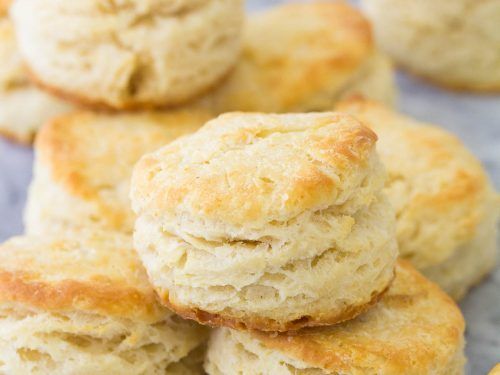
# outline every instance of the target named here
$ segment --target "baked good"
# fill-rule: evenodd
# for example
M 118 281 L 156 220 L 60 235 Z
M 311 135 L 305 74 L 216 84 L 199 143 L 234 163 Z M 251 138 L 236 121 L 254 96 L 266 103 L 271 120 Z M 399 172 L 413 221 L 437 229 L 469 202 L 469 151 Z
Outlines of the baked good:
M 500 49 L 500 3 L 496 0 L 443 0 L 439 1 L 427 0 L 363 0 L 364 8 L 373 23 L 377 40 L 381 47 L 394 58 L 397 63 L 417 74 L 442 85 L 457 89 L 480 91 L 500 91 L 500 57 L 498 53 Z
M 362 94 L 370 98 L 392 103 L 396 94 L 391 62 L 375 48 L 369 23 L 359 11 L 343 2 L 290 3 L 272 8 L 263 12 L 249 15 L 244 31 L 242 56 L 232 72 L 223 83 L 206 95 L 195 104 L 208 107 L 218 113 L 233 111 L 284 112 L 302 112 L 318 110 L 331 110 L 333 104 L 343 95 Z
M 188 372 L 190 352 L 204 343 L 207 333 L 204 328 L 178 318 L 159 304 L 133 249 L 130 237 L 110 232 L 67 232 L 62 236 L 40 236 L 16 237 L 0 245 L 0 372 L 7 374 L 170 374 L 201 374 L 202 370 Z
M 30 144 L 36 131 L 43 122 L 56 115 L 61 114 L 71 109 L 70 105 L 35 88 L 29 81 L 18 51 L 11 22 L 6 17 L 1 8 L 7 4 L 0 3 L 0 62 L 0 117 L 0 134 L 8 138 L 23 144 Z
M 74 0 L 70 1 L 48 0 L 18 0 L 11 6 L 11 15 L 15 24 L 20 49 L 35 80 L 49 91 L 80 103 L 119 109 L 153 107 L 180 104 L 202 93 L 214 85 L 227 73 L 237 59 L 240 49 L 243 9 L 241 0 L 157 0 L 147 1 L 127 0 L 118 2 L 101 0 Z
M 395 112 L 375 102 L 353 99 L 339 104 L 336 109 L 352 114 L 364 124 L 376 132 L 379 137 L 378 151 L 387 169 L 386 193 L 396 210 L 397 236 L 401 256 L 411 261 L 425 275 L 437 283 L 454 298 L 460 299 L 472 285 L 478 282 L 494 268 L 497 251 L 496 241 L 499 212 L 499 198 L 480 163 L 455 136 L 433 125 L 422 123 Z
M 129 183 L 133 165 L 144 153 L 153 151 L 182 135 L 194 131 L 211 117 L 208 113 L 201 111 L 179 111 L 163 113 L 153 113 L 110 115 L 88 112 L 74 113 L 51 120 L 39 134 L 35 147 L 36 155 L 34 166 L 34 178 L 30 188 L 25 214 L 25 228 L 28 233 L 35 234 L 64 229 L 65 227 L 98 225 L 99 227 L 131 233 L 133 226 L 134 218 L 128 197 L 129 191 Z
M 249 16 L 243 36 L 243 52 L 235 67 L 219 85 L 200 98 L 188 104 L 185 109 L 200 108 L 218 114 L 234 110 L 280 112 L 320 110 L 329 110 L 339 98 L 356 94 L 390 103 L 394 102 L 395 90 L 392 67 L 388 59 L 374 48 L 369 24 L 357 10 L 341 2 L 325 3 L 289 4 L 273 8 L 267 11 Z M 29 94 L 41 96 L 40 101 L 33 101 L 35 108 L 50 110 L 53 106 L 45 101 L 55 99 L 32 88 L 23 96 L 13 96 L 14 103 L 6 108 L 18 108 L 20 104 Z M 32 110 L 8 112 L 10 116 L 30 116 L 28 125 L 30 137 L 39 126 L 38 117 L 46 120 L 58 112 L 50 111 L 48 115 L 41 116 Z M 21 129 L 26 119 L 5 121 L 13 130 Z M 19 66 L 17 54 L 15 66 Z M 23 80 L 27 81 L 23 70 Z
M 464 319 L 455 303 L 434 284 L 423 277 L 408 263 L 400 261 L 396 268 L 396 277 L 390 288 L 376 306 L 355 319 L 338 325 L 304 330 L 296 333 L 273 334 L 254 332 L 239 332 L 224 328 L 215 331 L 210 339 L 205 368 L 209 375 L 256 374 L 265 375 L 306 374 L 315 375 L 332 374 L 368 375 L 377 374 L 392 375 L 409 374 L 456 375 L 463 374 L 464 361 Z
M 394 263 L 397 253 L 394 236 L 392 210 L 381 192 L 384 182 L 384 171 L 375 151 L 376 135 L 347 114 L 325 113 L 270 115 L 255 113 L 229 113 L 209 122 L 198 131 L 141 158 L 134 168 L 131 191 L 132 208 L 137 215 L 134 234 L 135 246 L 163 303 L 182 316 L 207 324 L 280 331 L 334 323 L 352 318 L 376 301 L 392 280 Z

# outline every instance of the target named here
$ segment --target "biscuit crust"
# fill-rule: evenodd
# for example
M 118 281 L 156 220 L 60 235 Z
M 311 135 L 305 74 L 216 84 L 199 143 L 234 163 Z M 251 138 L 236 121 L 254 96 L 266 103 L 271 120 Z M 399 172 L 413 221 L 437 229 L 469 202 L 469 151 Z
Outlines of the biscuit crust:
M 196 353 L 190 353 L 206 341 L 207 330 L 193 323 L 182 320 L 160 305 L 149 283 L 145 271 L 134 250 L 129 236 L 110 231 L 100 231 L 95 228 L 67 230 L 63 233 L 34 236 L 15 237 L 0 246 L 0 354 L 0 373 L 26 373 L 40 375 L 49 373 L 94 374 L 106 374 L 111 373 L 130 374 L 149 373 L 194 374 L 201 373 Z
M 134 242 L 152 282 L 164 303 L 185 316 L 215 325 L 224 324 L 268 330 L 283 330 L 328 324 L 350 318 L 364 310 L 390 283 L 397 251 L 394 234 L 394 219 L 390 205 L 382 194 L 384 172 L 375 152 L 376 136 L 351 117 L 331 112 L 281 115 L 250 113 L 234 113 L 222 115 L 208 123 L 196 133 L 180 139 L 142 158 L 134 169 L 131 193 L 132 205 L 136 215 Z
M 35 146 L 36 154 L 33 182 L 30 189 L 25 216 L 25 225 L 28 233 L 41 233 L 66 226 L 99 225 L 106 228 L 127 232 L 131 232 L 134 220 L 128 197 L 129 184 L 133 166 L 144 153 L 152 151 L 185 134 L 193 132 L 211 117 L 210 113 L 201 110 L 195 111 L 180 110 L 164 113 L 156 112 L 136 114 L 115 114 L 84 112 L 77 112 L 55 118 L 45 125 L 40 132 Z M 67 202 L 67 206 L 74 208 L 70 211 L 57 209 L 63 199 Z
M 0 253 L 0 303 L 17 303 L 48 311 L 85 311 L 105 315 L 154 322 L 160 320 L 166 311 L 158 304 L 154 291 L 150 286 L 145 272 L 133 250 L 130 238 L 122 235 L 88 231 L 76 231 L 67 237 L 49 236 L 29 238 L 21 237 L 14 238 L 2 245 Z
M 250 225 L 274 220 L 284 222 L 307 210 L 317 210 L 343 200 L 348 193 L 338 180 L 346 180 L 345 185 L 349 185 L 352 179 L 357 179 L 358 173 L 368 167 L 377 138 L 374 133 L 349 116 L 336 113 L 281 115 L 247 114 L 234 113 L 219 116 L 190 137 L 182 139 L 142 158 L 135 167 L 131 195 L 135 212 L 149 211 L 172 217 L 185 215 L 196 220 L 209 220 L 237 226 Z M 273 159 L 268 157 L 271 149 L 274 153 Z M 280 164 L 274 163 L 274 157 Z M 179 164 L 187 167 L 178 168 Z
M 387 292 L 375 306 L 353 320 L 328 327 L 312 328 L 290 333 L 240 332 L 225 328 L 215 331 L 211 339 L 205 366 L 206 371 L 212 375 L 236 373 L 250 366 L 263 374 L 335 374 L 342 373 L 359 375 L 376 373 L 392 375 L 407 373 L 430 374 L 462 374 L 464 363 L 463 349 L 464 319 L 455 303 L 434 284 L 423 277 L 407 262 L 399 261 L 396 270 L 396 278 Z
M 497 255 L 497 226 L 500 200 L 480 162 L 473 156 L 459 140 L 449 133 L 431 124 L 424 124 L 397 113 L 376 102 L 354 98 L 339 103 L 337 109 L 351 114 L 378 134 L 380 141 L 379 153 L 386 166 L 388 175 L 385 191 L 396 211 L 397 238 L 401 256 L 411 261 L 424 275 L 440 285 L 447 293 L 457 300 L 463 297 L 469 289 L 487 275 L 495 267 Z
M 307 327 L 313 327 L 333 325 L 347 321 L 352 319 L 366 311 L 377 303 L 383 296 L 390 286 L 389 284 L 383 291 L 377 291 L 372 293 L 372 299 L 366 304 L 359 306 L 349 306 L 339 314 L 332 314 L 319 317 L 304 316 L 294 320 L 282 322 L 275 320 L 252 316 L 241 318 L 235 317 L 231 318 L 231 311 L 225 311 L 224 314 L 215 314 L 195 308 L 191 308 L 179 305 L 177 305 L 168 299 L 168 292 L 160 293 L 161 303 L 185 319 L 193 320 L 201 324 L 213 327 L 227 327 L 232 329 L 249 331 L 256 330 L 279 332 L 295 331 Z
M 465 246 L 476 238 L 481 232 L 480 228 L 485 225 L 495 231 L 494 227 L 490 223 L 498 220 L 498 196 L 494 191 L 484 169 L 478 161 L 455 136 L 433 125 L 422 123 L 399 114 L 375 102 L 359 99 L 351 99 L 338 104 L 337 110 L 348 112 L 379 135 L 378 151 L 387 168 L 388 178 L 385 191 L 396 210 L 398 239 L 401 255 L 409 260 L 420 269 L 440 264 L 450 258 L 459 247 Z

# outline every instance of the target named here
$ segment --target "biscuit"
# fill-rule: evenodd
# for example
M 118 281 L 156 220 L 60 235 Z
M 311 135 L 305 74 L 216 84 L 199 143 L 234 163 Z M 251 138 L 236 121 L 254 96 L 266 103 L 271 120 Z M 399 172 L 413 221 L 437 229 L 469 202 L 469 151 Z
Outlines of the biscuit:
M 174 111 L 166 113 L 154 113 L 110 115 L 87 112 L 78 112 L 54 119 L 45 126 L 38 136 L 35 148 L 34 178 L 30 188 L 25 213 L 25 230 L 32 235 L 63 229 L 67 227 L 96 225 L 103 228 L 131 233 L 133 226 L 134 218 L 128 197 L 129 191 L 129 182 L 133 166 L 141 156 L 162 146 L 182 135 L 194 131 L 211 117 L 208 113 L 201 111 Z
M 331 112 L 321 113 L 275 115 L 234 113 L 223 115 L 211 121 L 194 134 L 177 140 L 157 151 L 143 157 L 134 168 L 131 191 L 132 208 L 137 215 L 135 226 L 135 246 L 163 303 L 181 315 L 206 324 L 279 331 L 333 323 L 352 318 L 373 303 L 391 282 L 397 250 L 393 231 L 394 217 L 389 204 L 381 192 L 384 182 L 384 171 L 375 151 L 376 135 L 349 116 Z
M 38 236 L 16 237 L 0 245 L 0 372 L 7 374 L 157 374 L 163 373 L 186 374 L 183 370 L 188 368 L 190 352 L 204 343 L 207 333 L 204 328 L 178 318 L 159 304 L 149 283 L 146 274 L 133 249 L 130 237 L 118 234 L 99 232 L 66 232 L 60 236 Z M 201 370 L 187 373 L 202 374 Z
M 0 116 L 0 134 L 6 137 L 23 144 L 30 144 L 36 131 L 42 123 L 54 116 L 71 110 L 70 105 L 37 89 L 30 83 L 18 52 L 11 22 L 6 18 L 1 16 L 2 4 L 0 2 L 0 62 Z
M 396 62 L 416 74 L 442 85 L 456 89 L 480 91 L 500 91 L 500 57 L 498 53 L 500 49 L 500 3 L 496 0 L 443 0 L 439 1 L 427 0 L 363 0 L 364 7 L 373 24 L 377 40 L 381 47 L 394 58 Z
M 217 114 L 235 110 L 281 112 L 319 110 L 330 110 L 333 104 L 341 97 L 357 94 L 389 103 L 394 102 L 395 90 L 392 67 L 387 58 L 374 49 L 369 25 L 360 13 L 353 8 L 340 3 L 290 4 L 274 8 L 261 14 L 251 15 L 245 27 L 242 55 L 235 67 L 224 81 L 216 88 L 186 106 L 186 110 L 199 107 Z M 46 120 L 48 116 L 31 116 L 30 135 L 39 127 L 38 117 Z M 289 22 L 299 14 L 302 22 Z M 20 111 L 11 111 L 10 116 L 21 116 Z M 22 128 L 22 124 L 9 127 L 14 130 Z M 17 102 L 7 108 L 20 108 Z M 27 117 L 33 111 L 22 111 Z M 45 104 L 39 108 L 52 108 Z M 9 120 L 7 124 L 21 122 Z M 22 79 L 26 80 L 24 71 Z M 44 98 L 52 99 L 45 94 Z M 315 43 L 308 42 L 315 39 Z
M 370 25 L 359 11 L 345 3 L 338 2 L 291 3 L 249 16 L 244 32 L 242 56 L 233 71 L 223 83 L 194 104 L 210 108 L 217 113 L 233 111 L 283 112 L 299 112 L 331 110 L 333 103 L 343 96 L 356 93 L 388 103 L 393 103 L 396 91 L 390 61 L 374 48 Z
M 401 256 L 411 261 L 425 275 L 437 283 L 454 298 L 460 299 L 470 287 L 482 279 L 494 266 L 497 253 L 496 241 L 499 212 L 499 200 L 481 164 L 456 137 L 438 127 L 411 119 L 374 102 L 352 99 L 339 104 L 336 109 L 350 113 L 380 136 L 378 150 L 387 170 L 386 193 L 396 210 L 397 236 Z
M 236 61 L 241 47 L 241 31 L 243 20 L 242 0 L 152 0 L 147 2 L 128 0 L 118 2 L 98 0 L 75 0 L 62 2 L 57 0 L 17 0 L 11 8 L 11 15 L 15 25 L 20 48 L 34 79 L 43 87 L 63 97 L 74 100 L 79 103 L 118 109 L 153 107 L 181 104 L 202 93 L 214 85 L 226 74 Z
M 456 375 L 463 374 L 465 360 L 463 351 L 464 339 L 464 319 L 455 303 L 434 284 L 423 277 L 408 263 L 399 260 L 394 282 L 376 306 L 355 319 L 338 325 L 304 330 L 296 333 L 273 334 L 254 332 L 239 332 L 224 328 L 216 330 L 211 337 L 204 369 L 211 375 L 248 374 L 250 368 L 252 374 L 288 374 L 292 375 L 307 374 L 315 375 L 338 374 L 367 375 L 377 374 L 392 375 L 409 374 Z

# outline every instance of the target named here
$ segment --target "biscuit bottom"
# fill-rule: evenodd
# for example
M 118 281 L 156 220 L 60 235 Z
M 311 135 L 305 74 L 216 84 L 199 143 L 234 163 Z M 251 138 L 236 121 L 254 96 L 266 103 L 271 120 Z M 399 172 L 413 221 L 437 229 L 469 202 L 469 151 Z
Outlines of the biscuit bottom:
M 47 374 L 51 373 L 70 374 L 189 374 L 202 373 L 199 344 L 203 341 L 204 332 L 198 327 L 171 315 L 165 320 L 152 324 L 79 312 L 63 313 L 50 313 L 24 309 L 16 305 L 4 306 L 0 310 L 0 373 L 11 374 Z
M 454 375 L 462 374 L 464 365 L 464 321 L 457 306 L 438 287 L 421 276 L 407 262 L 400 262 L 396 269 L 396 277 L 392 285 L 376 306 L 355 319 L 335 326 L 307 329 L 291 333 L 240 332 L 225 328 L 214 331 L 210 340 L 204 369 L 211 375 L 219 375 L 245 373 L 250 369 L 256 374 L 282 375 L 367 374 L 413 374 Z
M 338 220 L 325 210 L 309 214 L 306 220 L 300 217 L 284 228 L 297 227 L 302 224 L 311 230 L 301 231 L 302 239 L 289 244 L 281 241 L 242 241 L 229 243 L 185 236 L 186 240 L 160 229 L 145 216 L 136 221 L 136 243 L 140 244 L 138 250 L 147 269 L 153 284 L 163 303 L 181 316 L 218 327 L 219 325 L 240 328 L 259 329 L 264 331 L 285 331 L 303 327 L 333 324 L 353 318 L 372 305 L 393 279 L 395 259 L 398 254 L 395 239 L 392 236 L 393 218 L 387 215 L 388 203 L 384 197 L 364 210 L 361 210 L 352 216 L 344 215 Z M 312 223 L 318 228 L 325 228 L 323 237 L 307 236 L 312 231 Z M 326 236 L 344 229 L 333 242 Z M 333 247 L 323 247 L 327 242 Z

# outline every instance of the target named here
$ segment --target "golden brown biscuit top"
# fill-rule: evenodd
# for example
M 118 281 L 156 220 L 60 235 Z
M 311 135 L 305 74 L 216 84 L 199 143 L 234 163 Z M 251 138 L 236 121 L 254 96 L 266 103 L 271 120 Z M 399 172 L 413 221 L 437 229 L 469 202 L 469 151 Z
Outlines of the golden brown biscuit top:
M 131 196 L 135 212 L 198 220 L 212 220 L 233 225 L 246 225 L 274 221 L 285 221 L 307 210 L 316 210 L 343 204 L 354 194 L 376 159 L 375 151 L 376 135 L 350 116 L 333 112 L 289 115 L 234 113 L 223 115 L 211 121 L 195 134 L 177 140 L 154 153 L 144 156 L 136 166 L 132 180 Z
M 156 149 L 185 134 L 193 132 L 212 116 L 206 111 L 172 111 L 162 113 L 109 115 L 89 112 L 75 113 L 55 119 L 43 127 L 37 138 L 36 145 L 38 163 L 49 170 L 52 180 L 63 188 L 65 192 L 79 198 L 97 203 L 101 208 L 101 212 L 115 229 L 120 229 L 130 215 L 128 196 L 129 182 L 133 166 L 142 155 Z
M 304 330 L 297 334 L 280 334 L 252 333 L 267 347 L 279 351 L 288 356 L 306 363 L 335 373 L 365 373 L 367 369 L 373 369 L 373 373 L 394 374 L 405 374 L 410 367 L 413 373 L 434 373 L 433 369 L 445 368 L 461 348 L 464 329 L 464 320 L 458 308 L 452 300 L 434 284 L 423 277 L 408 263 L 400 260 L 396 270 L 396 277 L 392 285 L 376 306 L 353 320 L 330 327 Z
M 111 233 L 79 232 L 66 232 L 64 236 L 15 237 L 0 246 L 0 303 L 15 303 L 31 308 L 52 311 L 82 311 L 153 322 L 160 320 L 167 312 L 157 303 L 155 294 L 149 283 L 146 273 L 133 248 L 129 237 Z
M 318 95 L 337 95 L 373 53 L 374 46 L 370 24 L 358 10 L 341 1 L 325 2 L 292 3 L 272 8 L 263 12 L 251 15 L 244 30 L 243 49 L 241 59 L 226 80 L 202 99 L 217 112 L 242 111 L 276 112 L 321 110 L 315 106 Z M 330 103 L 336 98 L 330 98 Z
M 488 210 L 498 210 L 498 203 L 486 173 L 480 163 L 455 136 L 435 126 L 418 122 L 371 101 L 352 99 L 339 104 L 337 109 L 351 114 L 377 133 L 379 137 L 378 151 L 387 169 L 388 179 L 386 185 L 386 192 L 396 210 L 398 238 L 401 253 L 419 267 L 425 267 L 442 261 L 452 254 L 456 248 L 473 237 Z

